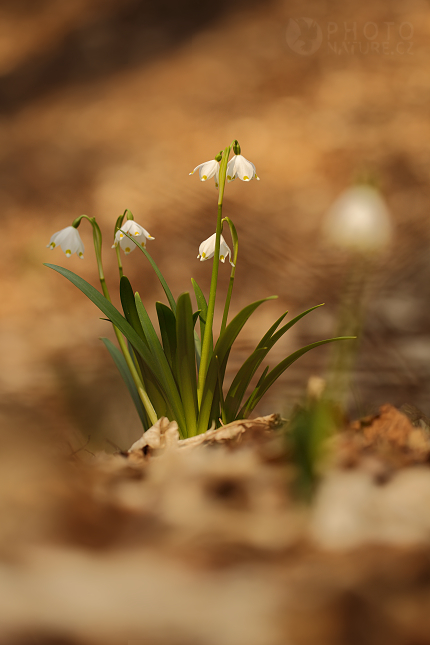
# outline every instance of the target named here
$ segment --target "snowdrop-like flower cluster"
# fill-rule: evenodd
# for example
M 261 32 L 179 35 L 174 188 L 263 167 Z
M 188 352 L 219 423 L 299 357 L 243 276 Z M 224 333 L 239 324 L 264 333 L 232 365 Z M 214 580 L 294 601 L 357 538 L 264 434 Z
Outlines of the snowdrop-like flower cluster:
M 144 247 L 146 247 L 146 239 L 154 240 L 155 238 L 151 236 L 147 230 L 133 220 L 127 220 L 115 234 L 115 241 L 111 248 L 115 248 L 119 244 L 125 253 L 127 255 L 133 251 L 137 246 L 123 233 L 125 232 L 135 237 L 136 240 Z
M 333 243 L 348 250 L 363 252 L 380 250 L 388 244 L 392 236 L 392 227 L 390 215 L 386 205 L 379 192 L 373 187 L 366 185 L 358 185 L 345 190 L 331 207 L 327 215 L 325 226 L 326 237 Z
M 197 257 L 200 261 L 204 261 L 210 259 L 214 256 L 215 252 L 216 233 L 210 237 L 206 240 L 201 243 L 199 249 L 199 253 Z M 220 243 L 220 260 L 224 263 L 226 258 L 229 257 L 229 261 L 232 266 L 234 265 L 231 259 L 231 251 L 229 247 L 226 243 L 222 235 L 221 234 Z
M 237 142 L 233 147 L 235 153 L 227 165 L 227 181 L 230 182 L 237 178 L 247 182 L 255 178 L 259 181 L 254 164 L 246 159 L 240 152 L 240 147 Z M 198 169 L 201 182 L 215 177 L 215 187 L 219 188 L 219 177 L 221 152 L 215 159 L 203 163 L 199 165 L 189 174 L 193 175 Z
M 69 226 L 53 234 L 47 247 L 52 250 L 58 246 L 60 246 L 67 258 L 76 253 L 80 259 L 84 259 L 84 245 L 77 229 L 73 226 Z

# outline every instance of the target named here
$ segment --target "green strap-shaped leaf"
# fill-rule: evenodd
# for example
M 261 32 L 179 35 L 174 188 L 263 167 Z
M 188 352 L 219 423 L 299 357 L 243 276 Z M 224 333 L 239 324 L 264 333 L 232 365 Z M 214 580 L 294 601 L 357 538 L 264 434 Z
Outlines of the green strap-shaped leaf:
M 156 302 L 156 310 L 158 318 L 162 342 L 165 355 L 174 374 L 176 377 L 176 350 L 177 346 L 176 333 L 176 318 L 170 307 L 160 302 Z
M 124 235 L 126 235 L 144 254 L 150 263 L 156 274 L 165 292 L 171 308 L 174 314 L 176 312 L 176 303 L 166 281 L 157 266 L 155 262 L 144 246 L 139 243 L 136 239 L 127 232 L 123 231 Z
M 258 387 L 263 381 L 266 376 L 269 370 L 269 365 L 267 365 L 264 370 L 259 379 L 258 380 L 256 387 Z
M 201 357 L 201 341 L 195 329 L 195 325 L 202 311 L 198 310 L 193 313 L 193 328 L 194 346 L 196 358 L 197 370 L 199 370 Z
M 200 318 L 200 333 L 201 343 L 203 343 L 207 317 L 207 312 L 208 306 L 204 295 L 201 289 L 194 279 L 191 279 L 195 295 L 198 308 L 200 311 L 199 320 Z M 210 355 L 212 354 L 213 348 L 213 339 L 212 337 L 210 348 Z
M 44 264 L 49 268 L 53 269 L 65 277 L 88 297 L 108 318 L 124 335 L 130 342 L 139 354 L 141 355 L 145 362 L 160 380 L 161 373 L 155 360 L 150 350 L 143 340 L 130 324 L 110 302 L 96 289 L 82 278 L 64 267 L 48 264 Z
M 184 408 L 187 425 L 188 436 L 195 436 L 197 428 L 197 416 L 198 412 L 196 362 L 194 344 L 194 322 L 191 301 L 189 293 L 184 293 L 179 296 L 177 303 L 176 321 L 177 351 L 176 355 L 178 380 L 182 403 Z
M 146 344 L 148 345 L 137 311 L 133 290 L 130 281 L 126 276 L 122 276 L 120 280 L 120 297 L 125 317 Z
M 197 432 L 201 433 L 206 431 L 211 420 L 210 415 L 213 398 L 217 388 L 217 382 L 219 373 L 224 377 L 226 363 L 231 347 L 244 325 L 255 310 L 264 302 L 277 298 L 277 296 L 272 296 L 252 303 L 240 311 L 229 324 L 219 338 L 215 346 L 214 351 L 209 364 L 203 390 Z
M 194 329 L 194 342 L 196 355 L 197 369 L 198 371 L 200 367 L 201 353 L 201 341 L 196 331 Z
M 234 420 L 240 405 L 253 376 L 269 351 L 270 347 L 269 342 L 273 334 L 288 312 L 285 312 L 279 317 L 262 338 L 253 352 L 245 361 L 237 373 L 230 387 L 225 399 L 225 415 L 228 423 Z
M 145 431 L 148 429 L 149 425 L 146 413 L 135 384 L 131 375 L 124 357 L 121 351 L 114 345 L 110 339 L 106 338 L 100 338 L 109 352 L 129 391 Z
M 218 385 L 218 400 L 220 408 L 220 413 L 222 421 L 226 425 L 228 422 L 225 413 L 225 406 L 223 392 L 223 383 L 225 370 L 225 366 L 222 373 L 221 367 L 219 363 L 218 356 L 215 357 L 218 371 L 218 377 L 217 381 Z M 212 410 L 211 413 L 212 415 Z
M 285 317 L 288 312 L 279 317 L 262 338 L 254 351 L 251 355 L 244 363 L 236 375 L 232 383 L 225 400 L 225 412 L 229 422 L 235 419 L 247 389 L 255 373 L 267 354 L 279 339 L 302 318 L 315 309 L 323 305 L 317 305 L 300 314 L 287 323 L 275 333 L 274 332 Z
M 265 346 L 254 351 L 243 364 L 237 373 L 233 381 L 225 398 L 224 407 L 224 422 L 229 423 L 235 420 L 236 416 L 241 404 L 242 400 L 251 381 L 253 376 L 264 358 L 267 354 L 268 349 Z
M 264 347 L 266 347 L 268 342 L 272 337 L 272 336 L 282 321 L 288 313 L 288 310 L 281 315 L 269 329 L 259 342 L 256 348 L 257 349 Z
M 162 389 L 159 384 L 157 379 L 153 372 L 149 368 L 142 358 L 133 348 L 130 343 L 128 343 L 131 356 L 149 397 L 158 418 L 165 416 L 167 416 L 173 420 L 174 416 L 168 414 L 168 409 Z
M 299 358 L 312 349 L 321 345 L 340 340 L 348 340 L 356 338 L 354 337 L 338 337 L 315 342 L 300 349 L 293 353 L 282 361 L 261 380 L 248 399 L 240 411 L 237 418 L 247 418 L 266 392 L 282 373 L 293 363 Z
M 145 384 L 148 395 L 156 412 L 158 418 L 165 416 L 171 420 L 174 418 L 174 414 L 166 401 L 166 397 L 156 378 L 152 374 L 148 373 L 146 366 L 144 366 Z
M 201 312 L 199 311 L 201 310 L 198 310 L 192 314 L 193 318 L 193 330 L 194 328 L 196 323 L 199 318 Z
M 136 291 L 135 299 L 137 310 L 141 324 L 149 345 L 149 349 L 157 366 L 157 374 L 159 382 L 173 411 L 181 433 L 184 437 L 188 436 L 187 431 L 184 410 L 175 380 L 170 366 L 154 328 L 138 293 Z
M 109 319 L 124 335 L 138 353 L 151 376 L 144 374 L 145 382 L 149 390 L 150 382 L 155 378 L 163 393 L 164 399 L 168 399 L 168 392 L 166 393 L 161 385 L 163 381 L 163 374 L 158 364 L 149 348 L 139 335 L 128 322 L 107 299 L 92 286 L 79 276 L 67 269 L 55 265 L 45 264 L 50 268 L 56 271 L 65 277 L 83 292 Z M 171 405 L 172 417 L 177 420 L 181 432 L 185 432 L 185 421 L 183 413 L 180 409 L 178 415 Z

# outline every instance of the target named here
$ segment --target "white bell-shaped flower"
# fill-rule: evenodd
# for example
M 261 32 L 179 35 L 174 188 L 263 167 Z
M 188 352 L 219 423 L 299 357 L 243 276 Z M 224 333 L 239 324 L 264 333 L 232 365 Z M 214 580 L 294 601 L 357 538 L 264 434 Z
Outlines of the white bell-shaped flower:
M 53 234 L 47 247 L 53 250 L 59 245 L 67 257 L 70 257 L 73 253 L 77 254 L 79 258 L 84 259 L 84 245 L 77 229 L 73 226 L 69 226 Z
M 127 220 L 115 234 L 115 241 L 111 248 L 115 248 L 119 243 L 126 255 L 132 252 L 137 246 L 123 233 L 125 232 L 132 236 L 144 247 L 146 247 L 146 239 L 154 240 L 155 238 L 151 236 L 147 230 L 133 220 Z
M 235 154 L 228 163 L 227 168 L 227 178 L 228 182 L 233 181 L 237 177 L 243 181 L 250 181 L 255 178 L 259 181 L 259 177 L 257 176 L 255 167 L 253 163 L 249 161 L 244 157 L 240 154 Z
M 199 247 L 199 253 L 197 259 L 204 261 L 210 259 L 214 256 L 215 251 L 216 233 L 210 237 L 206 240 L 201 243 Z M 229 247 L 226 243 L 222 235 L 221 234 L 220 243 L 220 259 L 223 264 L 228 256 L 230 263 L 233 267 L 234 265 L 231 259 L 231 251 Z
M 215 176 L 215 185 L 217 189 L 219 185 L 219 173 L 220 165 L 217 160 L 214 159 L 203 163 L 197 166 L 189 175 L 194 174 L 199 169 L 199 173 L 200 181 L 206 181 L 211 178 Z
M 324 227 L 326 236 L 329 240 L 338 246 L 350 250 L 361 252 L 369 252 L 381 250 L 390 242 L 392 235 L 392 226 L 390 214 L 386 205 L 379 192 L 373 187 L 366 185 L 358 185 L 350 188 L 341 194 L 328 211 Z

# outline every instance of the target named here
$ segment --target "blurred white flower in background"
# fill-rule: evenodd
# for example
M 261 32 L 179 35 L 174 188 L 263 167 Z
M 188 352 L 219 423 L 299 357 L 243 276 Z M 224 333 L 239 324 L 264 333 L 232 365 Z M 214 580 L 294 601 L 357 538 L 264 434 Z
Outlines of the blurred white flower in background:
M 392 237 L 392 226 L 390 214 L 385 202 L 378 191 L 373 187 L 365 185 L 357 185 L 348 189 L 341 194 L 328 211 L 324 227 L 326 238 L 338 246 L 348 250 L 360 252 L 372 252 L 381 250 L 388 245 Z

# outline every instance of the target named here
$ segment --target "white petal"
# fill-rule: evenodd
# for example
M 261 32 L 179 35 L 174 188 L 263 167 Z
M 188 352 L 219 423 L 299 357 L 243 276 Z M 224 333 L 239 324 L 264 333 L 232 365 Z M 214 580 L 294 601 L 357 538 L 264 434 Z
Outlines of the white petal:
M 77 229 L 73 226 L 69 226 L 55 233 L 51 238 L 49 246 L 52 249 L 59 245 L 68 258 L 74 253 L 77 253 L 80 258 L 83 258 L 84 250 L 84 246 Z
M 138 224 L 134 221 L 130 220 L 130 225 L 128 228 L 128 234 L 134 237 L 140 237 L 144 235 L 143 231 L 145 230 Z
M 227 165 L 227 181 L 229 182 L 234 180 L 235 179 L 237 155 L 234 155 Z
M 128 237 L 124 236 L 123 237 L 120 241 L 120 246 L 125 253 L 127 255 L 133 251 L 136 247 L 136 246 Z M 143 246 L 145 246 L 144 243 Z
M 241 155 L 238 155 L 236 161 L 235 170 L 237 177 L 243 181 L 249 181 L 253 179 L 255 175 L 255 168 L 251 162 L 250 162 Z
M 148 231 L 135 221 L 132 221 L 132 223 L 130 227 L 128 232 L 132 235 L 141 236 L 143 236 L 148 239 L 156 239 L 150 235 Z
M 222 235 L 221 237 L 220 250 L 220 258 L 223 263 L 227 257 L 231 256 L 231 251 L 224 239 Z
M 129 231 L 131 224 L 132 226 L 133 220 L 128 220 L 128 219 L 121 225 L 120 229 L 126 232 L 130 232 Z
M 216 173 L 219 168 L 219 163 L 215 160 L 211 160 L 201 165 L 199 172 L 199 176 L 201 181 L 205 181 L 213 177 Z
M 189 175 L 193 175 L 196 171 L 197 170 L 207 162 L 203 162 L 205 163 L 199 164 L 199 165 L 195 167 L 193 171 L 189 173 Z
M 133 220 L 127 220 L 116 233 L 114 246 L 119 243 L 124 252 L 127 254 L 131 253 L 134 249 L 136 245 L 123 233 L 125 232 L 132 236 L 140 244 L 144 247 L 146 247 L 146 240 L 149 239 L 153 240 L 155 238 L 149 234 L 150 233 L 139 224 Z
M 211 178 L 215 175 L 218 177 L 219 173 L 219 162 L 214 159 L 203 163 L 199 165 L 194 169 L 190 175 L 199 170 L 199 176 L 201 181 L 206 181 Z
M 215 251 L 216 233 L 210 237 L 206 240 L 200 244 L 198 257 L 202 261 L 210 259 L 214 256 Z M 225 262 L 225 260 L 229 255 L 231 258 L 231 251 L 221 234 L 220 243 L 220 258 L 221 262 Z
M 51 239 L 50 243 L 54 242 L 56 246 L 60 244 L 61 244 L 62 240 L 66 239 L 71 231 L 69 230 L 73 228 L 74 227 L 70 226 L 56 232 L 51 238 Z
M 255 179 L 260 180 L 260 179 L 257 175 L 255 165 L 251 162 L 250 162 L 252 166 L 254 171 L 254 175 Z
M 215 246 L 215 242 L 216 234 L 214 234 L 206 240 L 201 243 L 199 247 L 199 256 L 201 256 L 201 260 L 209 259 L 214 256 Z

